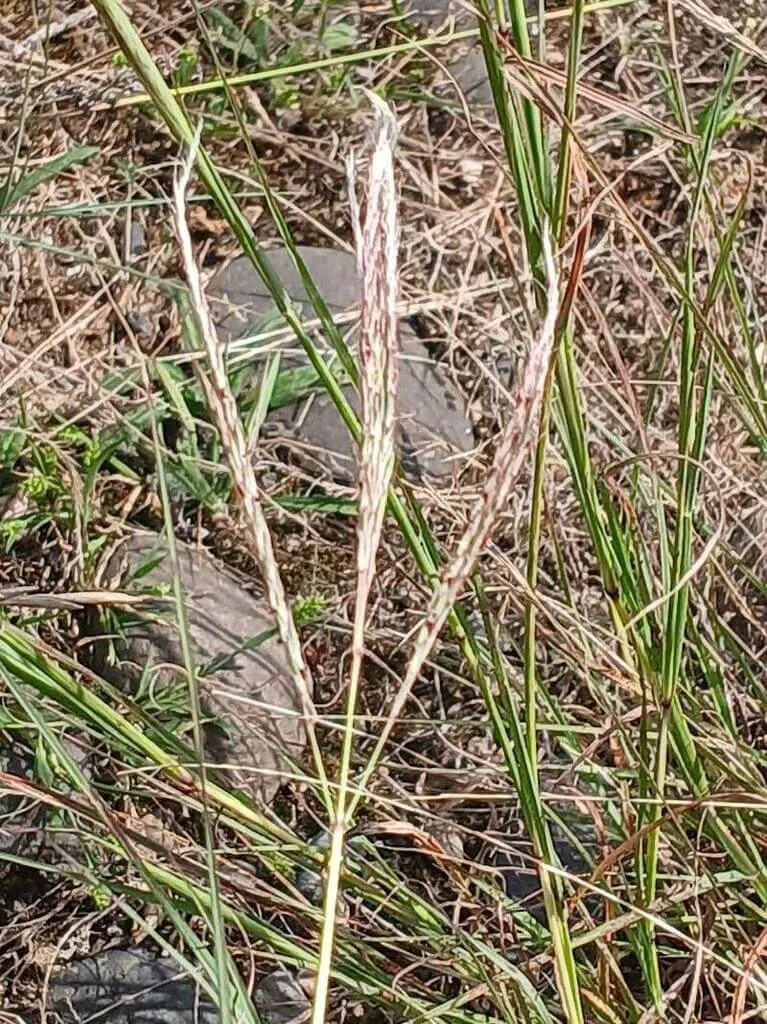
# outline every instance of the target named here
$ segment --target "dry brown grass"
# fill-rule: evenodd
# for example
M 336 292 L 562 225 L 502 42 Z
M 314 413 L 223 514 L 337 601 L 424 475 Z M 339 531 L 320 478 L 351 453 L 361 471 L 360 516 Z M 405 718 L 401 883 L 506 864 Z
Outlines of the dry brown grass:
M 103 389 L 105 372 L 178 351 L 178 330 L 173 310 L 156 289 L 156 280 L 180 270 L 168 206 L 134 208 L 132 216 L 147 229 L 147 252 L 133 274 L 125 267 L 124 213 L 106 202 L 168 198 L 176 153 L 142 112 L 95 110 L 107 95 L 133 89 L 130 72 L 112 64 L 110 43 L 96 24 L 86 21 L 57 36 L 47 53 L 32 43 L 28 65 L 0 40 L 0 74 L 8 84 L 0 162 L 34 165 L 86 140 L 101 145 L 100 157 L 48 184 L 3 226 L 16 240 L 3 239 L 1 398 L 3 419 L 23 404 L 40 439 L 49 433 L 53 414 L 85 429 L 120 421 L 141 396 L 116 400 Z M 434 353 L 469 398 L 479 444 L 477 458 L 451 490 L 423 493 L 437 542 L 453 551 L 497 454 L 499 429 L 510 417 L 514 374 L 536 333 L 531 281 L 514 226 L 515 197 L 502 168 L 499 141 L 490 120 L 476 114 L 469 125 L 460 106 L 436 108 L 410 99 L 403 88 L 392 99 L 402 126 L 399 160 L 402 232 L 400 267 L 401 303 Z M 672 451 L 677 364 L 660 358 L 674 308 L 635 237 L 598 211 L 575 319 L 582 392 L 589 402 L 592 453 L 620 507 L 626 479 L 616 465 L 626 448 Z M 488 742 L 480 701 L 455 651 L 447 645 L 435 664 L 413 677 L 412 700 L 400 708 L 384 772 L 369 780 L 375 816 L 421 819 L 428 812 L 462 826 L 467 859 L 480 858 L 483 832 L 508 827 L 508 781 L 495 749 Z M 593 686 L 576 625 L 600 644 L 608 626 L 594 563 L 561 452 L 554 448 L 547 490 L 541 580 L 540 674 L 555 699 L 603 746 L 599 758 L 619 757 L 620 712 L 631 714 L 631 687 L 609 700 Z M 299 82 L 300 108 L 259 114 L 269 97 L 243 93 L 253 142 L 274 187 L 286 193 L 288 222 L 301 242 L 350 240 L 342 158 L 365 131 L 343 89 L 334 93 L 326 78 Z M 705 508 L 725 505 L 724 537 L 716 553 L 718 575 L 706 594 L 754 659 L 765 649 L 764 596 L 746 581 L 745 570 L 763 572 L 767 517 L 767 481 L 762 459 L 721 393 L 715 403 Z M 338 714 L 346 644 L 352 626 L 354 532 L 349 524 L 278 512 L 266 504 L 289 597 L 321 591 L 328 597 L 328 622 L 308 638 L 326 714 Z M 673 150 L 606 121 L 589 109 L 577 127 L 624 202 L 665 253 L 677 256 L 683 249 L 690 192 L 685 166 Z M 732 129 L 717 154 L 718 201 L 732 206 L 749 190 L 738 253 L 752 323 L 765 353 L 767 175 L 760 105 L 767 89 L 767 68 L 755 59 L 737 82 L 736 95 L 752 122 Z M 385 664 L 369 667 L 359 710 L 380 728 L 400 690 L 403 651 L 424 606 L 425 588 L 413 579 L 400 538 L 385 528 L 366 643 Z M 584 69 L 591 82 L 667 119 L 669 110 L 658 84 L 656 45 L 667 46 L 660 12 L 639 4 L 589 21 Z M 527 501 L 504 502 L 482 562 L 491 607 L 503 625 L 512 664 L 517 664 L 525 591 L 520 572 L 527 546 Z M 728 41 L 693 3 L 679 7 L 676 48 L 693 116 L 709 101 Z M 158 519 L 151 482 L 100 481 L 92 496 L 91 521 L 98 532 L 120 531 L 124 518 Z M 169 71 L 194 29 L 193 5 L 179 1 L 170 12 L 160 3 L 136 5 L 135 18 Z M 50 576 L 51 551 L 73 543 L 62 528 L 47 527 L 21 549 L 7 579 L 59 590 L 70 579 Z M 215 214 L 200 203 L 188 209 L 196 262 L 211 266 L 234 249 Z M 237 525 L 202 512 L 182 527 L 253 572 Z M 216 158 L 249 185 L 248 154 L 237 138 L 230 114 L 213 109 Z M 269 496 L 300 490 L 308 481 L 264 448 L 255 473 Z M 736 719 L 762 735 L 763 705 L 730 664 L 726 676 Z M 15 4 L 1 15 L 0 35 L 18 43 L 39 32 L 43 13 Z M 396 81 L 405 64 L 399 56 L 364 68 L 366 84 Z M 7 916 L 48 942 L 35 899 Z M 297 785 L 288 789 L 294 817 L 307 825 L 317 810 Z M 545 785 L 560 776 L 558 740 L 546 736 Z M 562 609 L 557 557 L 566 568 L 573 590 L 573 610 Z M 265 239 L 273 231 L 258 199 L 250 199 L 249 214 Z M 729 7 L 728 19 L 737 24 L 762 12 L 747 2 Z M 294 40 L 288 23 L 276 19 L 275 46 L 284 50 Z M 566 45 L 554 27 L 549 59 L 561 67 Z M 53 217 L 46 209 L 85 204 L 89 212 Z M 56 891 L 39 898 L 59 928 Z M 444 899 L 442 875 L 427 874 L 424 886 Z M 361 765 L 374 747 L 373 728 L 356 750 Z M 61 622 L 47 629 L 62 647 L 71 642 Z M 648 423 L 640 412 L 653 390 L 658 404 Z M 476 922 L 492 928 L 488 907 L 472 908 Z M 26 968 L 11 966 L 28 980 L 37 971 L 32 948 Z M 136 312 L 147 310 L 148 333 L 136 331 Z M 701 259 L 714 261 L 714 239 L 706 238 Z M 89 919 L 88 901 L 80 892 L 77 913 Z M 131 181 L 120 162 L 133 163 Z M 365 27 L 379 15 L 365 11 Z M 213 73 L 203 61 L 196 74 Z

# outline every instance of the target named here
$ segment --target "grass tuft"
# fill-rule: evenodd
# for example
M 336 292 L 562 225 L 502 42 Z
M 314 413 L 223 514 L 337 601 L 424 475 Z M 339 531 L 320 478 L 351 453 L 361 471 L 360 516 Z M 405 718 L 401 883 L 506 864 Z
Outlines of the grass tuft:
M 658 5 L 616 0 L 551 5 L 482 0 L 426 24 L 402 6 L 174 1 L 167 10 L 94 0 L 89 13 L 36 15 L 12 4 L 2 19 L 1 50 L 22 69 L 7 84 L 17 115 L 0 144 L 0 239 L 6 258 L 0 403 L 0 861 L 8 873 L 0 939 L 0 1004 L 42 1021 L 60 964 L 72 955 L 140 944 L 172 959 L 228 1024 L 258 1021 L 256 987 L 276 964 L 292 971 L 314 1020 L 433 1021 L 443 1024 L 705 1024 L 763 1019 L 767 1005 L 765 578 L 767 407 L 764 324 L 763 31 L 742 2 L 721 13 L 696 0 Z M 277 635 L 302 707 L 308 754 L 282 761 L 280 790 L 272 805 L 236 789 L 226 766 L 207 763 L 199 679 L 221 668 L 191 643 L 182 581 L 158 595 L 181 636 L 183 680 L 164 691 L 149 666 L 135 693 L 121 692 L 91 669 L 91 613 L 143 604 L 148 595 L 104 590 L 97 566 L 134 526 L 165 532 L 173 563 L 176 540 L 207 546 L 246 583 L 258 576 L 274 621 L 265 633 L 239 639 L 230 661 Z M 397 408 L 408 399 L 398 333 L 415 329 L 435 367 L 466 399 L 478 443 L 450 480 L 413 480 L 397 460 Z M 356 487 L 319 483 L 272 433 L 272 416 L 310 395 L 336 412 L 359 453 Z M 208 301 L 207 272 L 235 254 L 250 260 L 275 308 L 247 337 L 225 344 Z M 358 309 L 339 311 L 306 269 L 303 244 L 354 248 L 361 283 Z M 284 246 L 308 298 L 300 304 L 271 269 L 270 247 Z M 458 97 L 466 64 L 483 80 Z

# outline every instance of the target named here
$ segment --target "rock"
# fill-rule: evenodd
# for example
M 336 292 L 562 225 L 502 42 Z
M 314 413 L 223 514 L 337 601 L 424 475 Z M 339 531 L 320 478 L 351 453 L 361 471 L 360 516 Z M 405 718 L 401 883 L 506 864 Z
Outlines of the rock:
M 0 853 L 21 856 L 35 856 L 42 846 L 43 831 L 46 814 L 45 807 L 30 797 L 0 791 Z M 12 740 L 0 747 L 0 772 L 27 781 L 34 781 L 34 758 L 30 751 Z M 0 869 L 8 866 L 0 864 Z
M 157 327 L 150 314 L 147 310 L 140 307 L 136 307 L 127 311 L 126 318 L 129 325 L 134 334 L 144 339 L 151 338 L 156 334 Z
M 316 867 L 302 867 L 297 870 L 295 884 L 300 893 L 310 902 L 318 906 L 322 904 L 324 899 L 324 883 L 322 875 L 322 866 L 319 862 Z M 362 841 L 360 837 L 347 837 L 345 844 L 345 860 L 348 866 L 350 862 L 350 855 L 353 853 L 364 857 Z M 319 831 L 309 841 L 309 845 L 319 851 L 327 852 L 331 845 L 331 835 L 326 831 Z M 339 894 L 339 914 L 345 904 L 343 894 Z M 354 864 L 354 870 L 360 870 L 361 864 L 358 862 Z
M 397 404 L 398 418 L 398 451 L 406 474 L 413 480 L 450 478 L 460 462 L 455 456 L 466 455 L 473 447 L 473 431 L 466 417 L 464 404 L 456 390 L 430 358 L 424 345 L 410 333 L 403 333 L 401 340 L 400 373 Z M 355 447 L 330 397 L 324 392 L 320 392 L 273 411 L 265 426 L 264 437 L 293 437 L 300 447 L 302 459 L 328 471 L 340 483 L 352 483 L 355 477 L 356 458 Z M 353 409 L 359 414 L 359 402 L 355 389 L 346 388 L 346 395 Z
M 299 868 L 296 874 L 296 887 L 303 896 L 314 905 L 321 905 L 324 897 L 324 887 L 320 871 L 309 868 Z M 320 831 L 309 840 L 309 845 L 318 850 L 327 851 L 330 846 L 331 837 L 326 831 Z
M 426 348 L 408 329 L 402 329 L 398 410 L 398 449 L 406 473 L 415 480 L 449 478 L 473 446 L 473 432 L 462 396 L 429 356 Z M 290 438 L 301 461 L 323 474 L 347 484 L 354 480 L 356 458 L 351 438 L 331 400 L 324 391 L 318 390 L 314 394 L 272 410 L 263 429 L 264 439 Z M 214 306 L 222 336 L 227 341 L 249 334 L 276 311 L 264 283 L 247 260 L 239 259 L 218 271 L 210 281 L 208 294 L 219 301 Z M 326 248 L 298 247 L 331 312 L 343 312 L 359 304 L 359 289 L 355 259 L 350 253 Z M 290 296 L 306 316 L 311 315 L 306 293 L 285 249 L 268 255 Z M 355 410 L 359 408 L 355 389 L 348 385 L 344 391 Z M 327 342 L 318 338 L 318 345 L 328 354 Z
M 274 619 L 265 601 L 244 590 L 236 579 L 213 562 L 206 554 L 177 541 L 180 578 L 183 590 L 196 669 L 205 670 L 198 682 L 203 711 L 217 720 L 205 726 L 205 748 L 210 760 L 227 765 L 227 780 L 268 802 L 280 786 L 280 772 L 286 770 L 286 760 L 300 756 L 305 742 L 301 702 L 278 637 L 272 636 L 247 651 L 241 647 L 274 629 Z M 95 668 L 122 689 L 135 690 L 150 665 L 156 682 L 164 686 L 183 677 L 183 653 L 172 600 L 164 601 L 162 611 L 132 608 L 122 636 L 111 639 L 118 661 L 108 658 L 109 644 L 105 641 L 94 645 Z M 161 586 L 172 594 L 173 571 L 163 539 L 151 534 L 135 534 L 125 541 L 109 559 L 101 576 L 105 584 L 136 592 Z M 129 578 L 142 570 L 135 580 Z
M 492 106 L 493 100 L 481 45 L 475 40 L 463 54 L 447 62 L 447 68 L 470 106 L 485 108 Z M 476 24 L 476 17 L 469 4 L 462 0 L 410 0 L 403 7 L 409 19 L 428 33 L 434 33 L 449 25 L 464 29 Z M 525 8 L 530 16 L 538 12 L 538 0 L 526 0 Z M 536 25 L 530 25 L 531 36 L 535 34 Z M 445 86 L 445 92 L 449 93 L 451 87 Z
M 276 315 L 276 310 L 270 292 L 247 257 L 238 257 L 217 271 L 208 284 L 207 292 L 211 301 L 220 337 L 227 342 L 238 339 L 258 327 L 258 323 Z M 329 247 L 298 246 L 298 251 L 325 302 L 333 312 L 340 312 L 358 304 L 360 295 L 354 255 L 349 252 Z M 284 286 L 291 300 L 306 318 L 314 315 L 306 290 L 287 249 L 268 251 L 268 260 L 273 270 Z
M 475 17 L 466 3 L 462 3 L 458 0 L 408 0 L 402 7 L 408 19 L 419 26 L 436 30 L 441 26 L 451 20 L 457 24 L 464 25 L 473 21 Z
M 70 963 L 53 977 L 50 992 L 50 1005 L 67 1024 L 79 1024 L 98 1019 L 99 1024 L 218 1024 L 220 1018 L 217 1008 L 200 990 L 196 983 L 182 972 L 172 960 L 160 960 L 145 950 L 111 950 L 93 957 Z M 311 1004 L 302 986 L 292 972 L 281 966 L 263 978 L 256 988 L 253 998 L 263 1024 L 301 1024 L 311 1013 Z
M 83 960 L 71 962 L 53 977 L 50 990 L 50 1004 L 67 1024 L 83 1024 L 87 1021 L 98 1020 L 99 1024 L 218 1024 L 219 1016 L 217 1009 L 200 991 L 194 981 L 184 974 L 172 960 L 159 960 L 144 950 L 111 950 Z
M 280 966 L 263 978 L 256 988 L 254 996 L 257 1010 L 263 1024 L 299 1024 L 307 1019 L 311 1012 L 311 1005 L 304 990 L 294 975 L 284 967 Z
M 465 45 L 460 47 L 461 55 L 446 62 L 446 67 L 462 94 L 471 105 L 483 106 L 492 104 L 492 97 L 481 45 L 474 40 L 467 50 Z M 476 24 L 476 17 L 469 5 L 458 0 L 411 0 L 403 6 L 408 19 L 428 34 L 433 34 L 451 25 L 463 29 Z M 453 83 L 444 83 L 439 90 L 450 99 L 455 99 Z M 449 53 L 455 52 L 458 44 L 453 44 Z
M 133 262 L 145 253 L 146 249 L 146 232 L 142 224 L 137 220 L 131 219 L 130 224 L 126 226 L 126 240 L 128 259 L 129 262 Z
M 36 801 L 33 797 L 0 792 L 0 853 L 8 853 L 29 857 L 38 856 L 44 847 L 49 855 L 63 848 L 79 850 L 79 841 L 67 831 L 67 825 L 60 827 L 60 814 L 47 805 Z M 41 781 L 39 767 L 31 751 L 13 741 L 0 747 L 0 773 L 44 786 L 45 775 Z M 77 742 L 66 732 L 57 737 L 67 754 L 89 779 L 93 773 L 93 759 L 87 742 Z M 55 775 L 51 787 L 68 794 L 73 792 L 63 765 L 58 765 L 49 751 L 49 769 Z M 8 866 L 0 862 L 0 873 Z M 64 811 L 64 819 L 68 822 L 69 815 Z
M 475 20 L 475 15 L 472 9 L 472 4 L 466 0 L 405 0 L 402 7 L 408 19 L 417 24 L 427 28 L 437 29 L 442 25 L 450 21 L 462 27 L 472 24 Z M 534 15 L 538 8 L 538 0 L 526 0 L 525 8 L 529 15 Z
M 506 849 L 497 850 L 494 861 L 502 874 L 506 895 L 512 900 L 521 904 L 525 910 L 543 924 L 546 917 L 541 890 L 538 870 L 532 858 L 532 845 L 526 837 L 520 820 L 519 824 L 522 837 L 506 835 L 503 842 L 519 853 Z M 567 807 L 562 815 L 567 817 L 568 829 L 576 839 L 577 844 L 567 831 L 556 823 L 550 823 L 552 839 L 556 853 L 562 868 L 572 875 L 588 877 L 592 868 L 578 844 L 594 859 L 598 859 L 599 853 L 593 830 L 593 821 L 587 822 L 584 817 L 577 821 L 572 819 L 572 807 Z M 592 913 L 597 913 L 599 900 L 590 899 L 587 903 Z M 572 884 L 565 882 L 565 888 L 570 889 Z
M 453 77 L 458 87 L 470 106 L 487 108 L 493 105 L 493 96 L 489 81 L 483 52 L 480 46 L 475 45 L 463 56 L 448 64 L 448 70 Z
M 500 868 L 503 878 L 506 895 L 512 900 L 524 904 L 524 909 L 541 921 L 545 920 L 538 870 L 531 858 L 532 849 L 529 844 L 525 844 L 525 850 L 521 849 L 522 844 L 514 842 L 514 846 L 520 848 L 520 853 L 516 855 L 504 850 L 499 852 L 496 858 L 496 866 Z M 587 871 L 588 867 L 579 850 L 571 842 L 560 839 L 553 842 L 563 869 L 574 874 L 580 874 Z

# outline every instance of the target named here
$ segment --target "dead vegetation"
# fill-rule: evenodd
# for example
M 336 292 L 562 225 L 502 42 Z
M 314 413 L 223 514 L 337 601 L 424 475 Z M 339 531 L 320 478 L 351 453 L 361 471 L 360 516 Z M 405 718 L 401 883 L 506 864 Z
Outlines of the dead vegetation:
M 520 787 L 491 728 L 488 699 L 525 728 L 527 557 L 534 517 L 532 458 L 499 513 L 475 589 L 462 585 L 456 610 L 472 643 L 463 649 L 446 631 L 405 704 L 402 678 L 431 593 L 395 523 L 386 522 L 373 589 L 351 767 L 366 782 L 359 820 L 351 834 L 329 1018 L 554 1021 L 659 1019 L 738 1022 L 763 1011 L 764 880 L 726 845 L 730 834 L 758 864 L 764 848 L 764 738 L 765 344 L 765 175 L 763 11 L 745 0 L 719 15 L 693 0 L 665 4 L 627 3 L 588 14 L 580 61 L 581 79 L 601 95 L 582 98 L 576 123 L 578 163 L 558 285 L 565 296 L 578 225 L 592 221 L 570 320 L 590 479 L 582 482 L 558 397 L 542 492 L 534 645 L 539 730 L 534 752 L 540 806 L 555 815 L 554 844 L 568 878 L 561 903 L 579 963 L 583 1016 L 566 1007 L 541 897 L 530 825 L 520 826 Z M 91 7 L 65 2 L 0 8 L 0 76 L 4 84 L 0 163 L 14 183 L 81 147 L 95 147 L 0 211 L 0 367 L 3 587 L 62 594 L 92 588 L 101 546 L 138 525 L 209 548 L 249 580 L 258 576 L 199 394 L 187 402 L 199 448 L 189 450 L 167 369 L 188 370 L 180 314 L 166 283 L 183 275 L 170 198 L 181 154 L 148 102 L 129 99 L 142 89 Z M 452 48 L 397 47 L 424 34 L 392 16 L 388 5 L 263 4 L 132 3 L 132 20 L 170 84 L 191 85 L 228 74 L 324 61 L 324 67 L 183 98 L 261 244 L 278 238 L 254 164 L 257 158 L 297 244 L 352 244 L 344 161 L 368 131 L 362 87 L 379 90 L 397 114 L 401 313 L 468 401 L 477 445 L 451 486 L 403 488 L 404 502 L 421 501 L 431 541 L 446 562 L 469 527 L 510 415 L 513 384 L 541 326 L 541 299 L 495 114 L 458 96 L 445 71 Z M 48 691 L 41 699 L 48 730 L 32 718 L 17 684 L 4 690 L 3 735 L 28 751 L 32 782 L 3 759 L 3 786 L 33 802 L 52 792 L 68 847 L 9 864 L 0 938 L 1 1003 L 38 1018 L 49 968 L 112 947 L 165 941 L 188 951 L 195 936 L 216 948 L 215 915 L 201 895 L 208 865 L 200 805 L 188 779 L 167 776 L 128 745 L 111 747 L 106 734 Z M 332 511 L 284 446 L 263 446 L 254 466 L 288 599 L 316 601 L 321 609 L 301 631 L 302 655 L 314 680 L 319 745 L 328 779 L 338 777 L 356 580 L 353 491 L 331 487 Z M 309 759 L 289 772 L 274 807 L 247 811 L 216 803 L 215 836 L 228 947 L 247 987 L 277 960 L 315 969 L 321 914 L 296 888 L 296 867 L 318 865 L 307 840 L 329 824 Z M 658 783 L 655 744 L 672 701 L 653 688 L 668 655 L 669 562 L 678 525 L 688 512 L 696 534 L 679 590 L 691 588 L 678 702 L 708 776 L 705 793 L 674 744 L 667 787 Z M 685 258 L 692 236 L 697 396 L 710 392 L 709 426 L 692 510 L 678 507 Z M 42 611 L 11 594 L 5 624 L 35 638 L 25 657 L 80 656 L 79 610 Z M 531 73 L 528 88 L 557 140 L 572 10 L 559 4 L 547 28 L 546 62 L 560 77 Z M 193 254 L 205 277 L 240 248 L 219 210 L 191 187 L 187 208 Z M 98 766 L 81 791 L 47 746 L 48 731 L 82 742 Z M 741 53 L 708 160 L 677 136 L 701 138 L 731 53 Z M 364 766 L 397 699 L 403 701 L 377 771 L 365 779 Z M 534 883 L 522 897 L 499 870 L 508 861 L 522 865 Z M 466 663 L 473 644 L 481 665 L 499 663 L 510 694 Z M 653 835 L 661 835 L 655 894 L 645 888 Z M 344 65 L 340 56 L 371 47 L 378 56 Z M 166 413 L 154 439 L 148 398 Z M 328 45 L 327 27 L 345 25 L 338 50 Z M 142 856 L 158 869 L 149 879 L 136 864 Z M 587 518 L 592 485 L 599 530 Z M 223 11 L 236 37 L 209 12 Z M 695 199 L 705 163 L 705 200 Z M 172 500 L 162 501 L 163 464 Z M 14 663 L 2 648 L 3 679 Z M 147 896 L 162 884 L 168 903 Z M 172 917 L 176 900 L 188 932 Z

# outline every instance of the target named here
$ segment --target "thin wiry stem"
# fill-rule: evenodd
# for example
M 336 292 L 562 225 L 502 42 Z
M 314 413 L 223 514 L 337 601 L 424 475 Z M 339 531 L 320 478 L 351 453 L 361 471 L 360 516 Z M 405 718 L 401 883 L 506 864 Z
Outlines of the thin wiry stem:
M 393 157 L 397 123 L 386 104 L 371 94 L 377 112 L 372 134 L 365 221 L 361 228 L 356 196 L 356 179 L 354 157 L 349 162 L 349 194 L 361 283 L 360 368 L 362 436 L 359 455 L 357 543 L 357 580 L 349 681 L 336 810 L 332 825 L 319 962 L 313 1010 L 313 1024 L 322 1024 L 325 1018 L 347 819 L 347 803 L 356 707 L 364 653 L 364 640 L 369 598 L 395 457 L 395 409 L 398 375 L 398 324 L 397 301 L 398 223 Z

